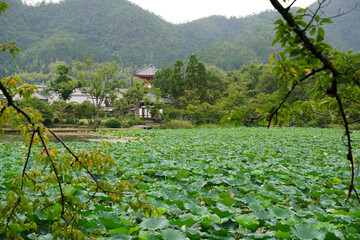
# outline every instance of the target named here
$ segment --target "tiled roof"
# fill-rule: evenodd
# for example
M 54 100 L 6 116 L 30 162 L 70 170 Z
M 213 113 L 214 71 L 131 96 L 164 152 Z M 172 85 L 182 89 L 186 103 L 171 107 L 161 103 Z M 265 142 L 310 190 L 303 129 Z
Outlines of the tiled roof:
M 151 76 L 155 75 L 155 73 L 159 70 L 156 68 L 152 65 L 149 66 L 134 73 L 134 75 L 143 76 Z
M 45 96 L 44 96 L 41 94 L 37 92 L 35 92 L 32 97 L 35 97 L 39 99 L 40 100 L 48 101 L 47 100 L 49 99 Z M 17 93 L 13 98 L 15 100 L 21 100 L 25 98 L 20 97 Z M 6 99 L 5 96 L 4 97 L 1 93 L 0 96 L 1 99 Z
M 155 103 L 157 98 L 156 97 L 154 94 L 150 93 L 148 93 L 147 96 L 150 101 L 150 102 Z M 167 99 L 160 97 L 159 101 L 162 102 L 164 102 L 165 104 L 169 104 L 172 102 L 168 99 Z

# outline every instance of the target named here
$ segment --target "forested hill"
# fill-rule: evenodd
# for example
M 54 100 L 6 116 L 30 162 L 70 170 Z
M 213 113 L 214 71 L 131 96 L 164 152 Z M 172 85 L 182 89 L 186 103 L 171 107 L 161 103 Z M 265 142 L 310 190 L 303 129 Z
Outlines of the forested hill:
M 227 18 L 219 16 L 214 16 L 183 24 L 172 24 L 126 0 L 66 0 L 57 4 L 47 4 L 43 3 L 35 7 L 26 5 L 19 0 L 8 1 L 10 9 L 0 17 L 1 24 L 0 35 L 1 42 L 8 41 L 14 41 L 22 50 L 15 63 L 13 59 L 3 54 L 0 57 L 0 73 L 5 74 L 14 72 L 20 69 L 28 71 L 42 71 L 46 65 L 57 60 L 65 61 L 69 64 L 76 59 L 82 59 L 86 53 L 93 53 L 96 61 L 100 62 L 116 60 L 120 65 L 139 67 L 149 63 L 152 54 L 152 63 L 158 66 L 180 59 L 185 59 L 191 54 L 196 54 L 201 61 L 218 66 L 226 70 L 234 70 L 251 61 L 258 63 L 267 62 L 272 50 L 270 46 L 274 36 L 273 29 L 273 21 L 280 17 L 274 12 L 270 11 L 244 18 Z M 340 18 L 336 18 L 328 30 L 328 42 L 341 50 L 360 51 L 360 5 L 356 10 Z M 334 15 L 341 9 L 347 10 L 354 7 L 358 0 L 334 0 L 332 4 L 325 9 Z
M 260 14 L 240 19 L 243 27 L 241 32 L 234 38 L 217 41 L 198 50 L 195 54 L 201 61 L 215 65 L 226 70 L 240 69 L 241 65 L 246 64 L 252 61 L 256 63 L 267 63 L 272 51 L 275 51 L 270 47 L 274 37 L 274 22 L 281 17 L 279 14 L 272 11 L 268 11 Z M 332 0 L 331 4 L 322 9 L 323 13 L 322 17 L 332 17 L 333 24 L 328 24 L 324 26 L 325 32 L 325 41 L 341 51 L 347 51 L 360 52 L 360 2 L 357 0 Z M 314 10 L 318 5 L 315 3 L 309 8 Z

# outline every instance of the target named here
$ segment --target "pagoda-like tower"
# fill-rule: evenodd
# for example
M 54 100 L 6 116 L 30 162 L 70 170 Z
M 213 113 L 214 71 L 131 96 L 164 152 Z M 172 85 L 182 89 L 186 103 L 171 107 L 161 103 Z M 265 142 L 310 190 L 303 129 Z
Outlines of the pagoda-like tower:
M 152 80 L 153 80 L 155 73 L 159 70 L 156 68 L 152 65 L 151 65 L 147 67 L 138 71 L 133 74 L 134 76 L 147 81 L 146 85 L 150 85 Z

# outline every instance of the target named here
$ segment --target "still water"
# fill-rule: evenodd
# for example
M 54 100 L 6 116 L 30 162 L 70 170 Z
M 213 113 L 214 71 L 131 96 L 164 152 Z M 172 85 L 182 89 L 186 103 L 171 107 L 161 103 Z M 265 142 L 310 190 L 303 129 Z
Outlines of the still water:
M 83 142 L 102 141 L 107 141 L 107 137 L 102 137 L 98 135 L 93 134 L 79 133 L 74 134 L 70 133 L 70 134 L 59 133 L 58 136 L 61 139 L 65 142 Z M 3 141 L 10 142 L 15 142 L 24 141 L 24 137 L 19 134 L 7 134 L 3 135 L 0 135 L 0 142 L 5 142 Z M 50 136 L 49 139 L 54 142 L 59 142 L 52 136 Z

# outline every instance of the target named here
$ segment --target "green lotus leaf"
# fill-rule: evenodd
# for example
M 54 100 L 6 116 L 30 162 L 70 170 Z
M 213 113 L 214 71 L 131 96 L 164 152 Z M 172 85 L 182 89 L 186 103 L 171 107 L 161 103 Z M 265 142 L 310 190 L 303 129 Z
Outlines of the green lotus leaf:
M 277 231 L 275 235 L 276 238 L 285 239 L 290 239 L 290 232 L 287 232 Z
M 181 170 L 178 170 L 176 175 L 175 175 L 178 179 L 187 178 L 190 174 L 190 172 L 189 171 L 184 169 L 179 169 Z
M 317 223 L 313 225 L 313 228 L 317 230 L 319 230 L 323 228 L 327 230 L 334 229 L 338 228 L 337 227 L 337 226 L 328 222 L 317 222 Z
M 240 200 L 244 201 L 246 203 L 256 203 L 260 204 L 261 203 L 258 199 L 253 197 L 254 196 L 251 196 L 247 195 Z
M 143 230 L 139 232 L 139 239 L 144 240 L 160 240 L 160 238 L 156 236 L 152 233 L 145 231 L 144 232 Z
M 174 190 L 164 190 L 163 192 L 169 200 L 174 201 L 174 200 L 178 200 L 182 196 L 178 191 Z
M 210 224 L 213 228 L 216 233 L 220 235 L 226 235 L 224 236 L 228 235 L 229 232 L 230 231 L 224 228 L 219 224 L 217 223 L 211 222 Z
M 217 223 L 221 223 L 221 218 L 216 214 L 212 214 L 208 213 L 203 215 L 202 214 L 202 218 L 205 220 L 201 223 L 205 223 L 205 224 L 210 221 Z
M 39 240 L 52 240 L 53 238 L 52 234 L 49 233 L 50 234 L 43 235 L 36 238 Z
M 229 197 L 219 200 L 219 202 L 226 206 L 230 206 L 234 204 L 236 201 L 234 198 Z
M 265 209 L 264 208 L 261 204 L 255 203 L 251 203 L 250 202 L 249 207 L 252 211 L 257 211 Z
M 169 221 L 166 218 L 162 217 L 150 217 L 141 222 L 140 227 L 142 229 L 147 229 L 151 230 L 162 229 L 168 226 L 169 225 Z
M 294 179 L 293 181 L 296 186 L 300 189 L 305 189 L 307 187 L 304 181 L 299 179 Z
M 202 199 L 207 205 L 211 206 L 216 204 L 218 202 L 214 199 L 209 197 L 206 197 Z
M 272 217 L 272 215 L 270 213 L 263 210 L 258 210 L 260 211 L 256 211 L 252 212 L 252 216 L 253 214 L 256 218 L 261 219 L 271 219 Z
M 210 209 L 221 218 L 224 218 L 229 216 L 235 213 L 233 211 L 229 209 L 230 208 L 220 203 L 219 203 L 216 206 L 216 207 Z
M 128 236 L 123 234 L 115 234 L 110 237 L 104 239 L 107 240 L 130 240 L 134 238 L 132 236 Z
M 256 232 L 254 233 L 246 234 L 246 236 L 252 237 L 254 239 L 268 239 L 274 237 L 275 237 L 276 233 L 274 232 L 269 231 L 265 233 L 260 233 Z
M 293 226 L 299 223 L 300 222 L 293 220 L 295 219 L 290 218 L 288 219 L 284 219 L 279 222 L 278 222 L 272 227 L 276 230 L 278 230 L 284 232 L 290 232 L 291 225 L 292 226 Z
M 201 217 L 200 216 L 196 216 L 192 214 L 188 213 L 188 214 L 181 215 L 180 214 L 179 219 L 172 219 L 168 222 L 171 224 L 175 224 L 181 227 L 185 225 L 186 227 L 190 227 L 196 223 L 200 221 Z
M 254 216 L 246 214 L 240 216 L 235 218 L 236 223 L 237 222 L 244 227 L 250 229 L 252 231 L 256 231 L 258 228 L 260 224 L 257 218 Z
M 197 240 L 198 239 L 202 239 L 208 236 L 208 234 L 204 232 L 201 232 L 199 229 L 195 228 L 187 228 L 186 231 L 187 236 L 191 239 Z
M 274 205 L 269 207 L 268 206 L 268 211 L 273 214 L 276 218 L 284 219 L 289 217 L 289 213 L 287 209 Z
M 344 234 L 339 230 L 336 230 L 333 229 L 329 230 L 326 234 L 326 239 L 337 240 L 345 240 Z
M 168 229 L 164 229 L 166 230 L 161 230 L 160 232 L 164 240 L 184 240 L 186 239 L 186 235 L 185 233 L 180 231 L 181 230 Z
M 209 212 L 209 211 L 206 207 L 197 205 L 196 203 L 185 203 L 184 207 L 190 211 L 192 213 L 196 215 L 197 214 L 205 214 Z
M 326 233 L 326 231 L 321 231 L 315 230 L 309 226 L 305 224 L 299 224 L 292 227 L 291 226 L 291 231 L 292 235 L 294 235 L 298 238 L 302 240 L 312 240 L 316 239 L 317 240 L 321 240 L 325 239 Z
M 218 174 L 219 172 L 214 168 L 208 168 L 204 170 L 208 173 L 214 174 Z

